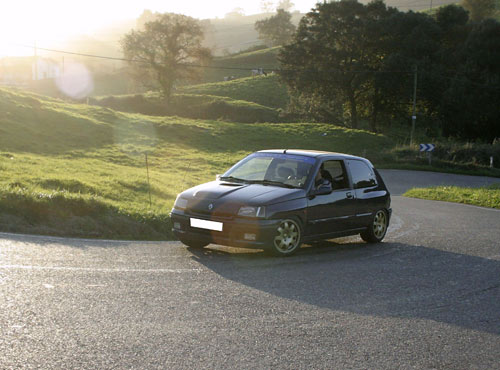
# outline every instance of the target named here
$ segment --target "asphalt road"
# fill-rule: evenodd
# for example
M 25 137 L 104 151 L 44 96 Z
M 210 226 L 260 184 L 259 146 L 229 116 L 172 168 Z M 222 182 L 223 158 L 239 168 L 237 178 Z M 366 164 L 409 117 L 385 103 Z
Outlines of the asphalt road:
M 96 241 L 0 234 L 0 369 L 19 368 L 96 368 L 218 368 L 292 368 L 296 369 L 377 368 L 408 368 L 497 369 L 500 362 L 500 211 L 464 205 L 404 198 L 396 195 L 393 200 L 394 218 L 385 242 L 377 245 L 366 245 L 357 236 L 303 247 L 297 255 L 289 258 L 270 258 L 257 251 L 211 246 L 202 251 L 187 249 L 177 242 L 126 242 Z M 383 171 L 383 177 L 397 195 L 415 181 L 425 182 L 425 173 Z M 432 175 L 435 182 L 448 183 L 454 175 Z M 477 185 L 481 178 L 468 178 L 468 185 Z

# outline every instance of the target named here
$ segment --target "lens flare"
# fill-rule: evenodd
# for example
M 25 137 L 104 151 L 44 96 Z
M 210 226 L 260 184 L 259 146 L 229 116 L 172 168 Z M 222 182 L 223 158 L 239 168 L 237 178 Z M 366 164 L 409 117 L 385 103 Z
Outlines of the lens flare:
M 56 83 L 60 91 L 71 98 L 78 99 L 84 98 L 90 95 L 94 88 L 94 84 L 92 76 L 88 69 L 83 64 L 77 63 L 68 63 L 65 67 L 64 72 L 56 79 Z

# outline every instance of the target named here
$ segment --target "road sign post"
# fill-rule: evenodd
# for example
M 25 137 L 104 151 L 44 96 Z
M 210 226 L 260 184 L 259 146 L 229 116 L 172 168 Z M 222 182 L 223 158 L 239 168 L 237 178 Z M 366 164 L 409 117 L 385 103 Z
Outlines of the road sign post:
M 416 114 L 416 103 L 417 83 L 417 65 L 415 65 L 414 68 L 414 82 L 413 99 L 412 120 L 412 125 L 410 135 L 410 146 L 414 145 L 413 144 L 413 140 L 415 128 Z
M 427 152 L 428 162 L 430 166 L 432 163 L 432 152 L 434 151 L 435 147 L 435 145 L 433 144 L 420 144 L 420 152 Z

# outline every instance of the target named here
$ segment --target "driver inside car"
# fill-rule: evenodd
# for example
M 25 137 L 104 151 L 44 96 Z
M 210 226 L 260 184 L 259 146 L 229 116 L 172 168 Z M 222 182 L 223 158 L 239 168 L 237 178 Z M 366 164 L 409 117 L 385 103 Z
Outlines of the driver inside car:
M 315 187 L 317 190 L 320 186 L 325 185 L 332 184 L 333 180 L 333 179 L 330 173 L 324 169 L 324 165 L 322 163 L 317 173 L 315 179 Z

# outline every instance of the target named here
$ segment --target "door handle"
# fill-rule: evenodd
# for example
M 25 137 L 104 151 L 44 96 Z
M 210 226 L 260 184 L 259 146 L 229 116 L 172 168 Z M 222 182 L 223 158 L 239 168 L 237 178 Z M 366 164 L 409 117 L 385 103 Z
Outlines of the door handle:
M 354 197 L 352 193 L 351 192 L 347 192 L 346 195 L 347 198 L 349 199 L 353 199 Z

